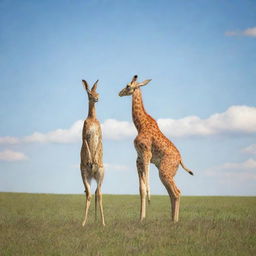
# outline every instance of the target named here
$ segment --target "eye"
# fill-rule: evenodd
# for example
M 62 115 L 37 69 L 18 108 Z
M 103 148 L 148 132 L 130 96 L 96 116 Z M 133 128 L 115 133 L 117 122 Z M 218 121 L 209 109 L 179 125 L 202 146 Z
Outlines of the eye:
M 126 89 L 130 89 L 131 87 L 132 86 L 128 85 L 127 84 Z

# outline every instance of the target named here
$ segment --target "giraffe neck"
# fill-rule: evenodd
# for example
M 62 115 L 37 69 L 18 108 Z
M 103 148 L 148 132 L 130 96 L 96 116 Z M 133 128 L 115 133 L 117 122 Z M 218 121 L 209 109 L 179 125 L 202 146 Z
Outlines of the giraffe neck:
M 89 101 L 89 107 L 88 114 L 88 118 L 96 118 L 96 113 L 95 102 Z
M 135 90 L 132 97 L 132 113 L 133 121 L 139 133 L 145 123 L 145 121 L 147 118 L 147 114 L 144 108 L 141 91 L 139 88 Z

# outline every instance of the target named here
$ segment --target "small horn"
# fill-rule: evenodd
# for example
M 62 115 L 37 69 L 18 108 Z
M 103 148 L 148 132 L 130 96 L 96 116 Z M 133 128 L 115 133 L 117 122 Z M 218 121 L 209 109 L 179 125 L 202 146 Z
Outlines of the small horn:
M 94 91 L 96 91 L 97 87 L 97 84 L 99 80 L 97 80 L 94 84 L 91 90 Z
M 131 82 L 132 83 L 136 81 L 138 77 L 139 76 L 135 75 L 134 76 Z

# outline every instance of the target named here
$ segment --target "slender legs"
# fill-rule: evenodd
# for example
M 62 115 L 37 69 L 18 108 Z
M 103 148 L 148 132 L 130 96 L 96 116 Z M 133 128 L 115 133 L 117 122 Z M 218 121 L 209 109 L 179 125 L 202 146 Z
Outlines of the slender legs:
M 103 226 L 105 226 L 104 214 L 103 209 L 102 198 L 102 194 L 100 189 L 99 192 L 99 201 L 100 211 L 102 223 Z
M 159 175 L 162 182 L 166 188 L 170 198 L 171 203 L 171 207 L 172 211 L 171 213 L 172 221 L 176 222 L 179 220 L 179 216 L 180 198 L 180 191 L 175 184 L 173 179 L 171 176 L 167 176 L 162 173 L 161 174 L 161 170 L 159 170 Z
M 95 191 L 95 221 L 97 221 L 97 213 L 98 199 L 98 185 Z
M 98 204 L 99 206 L 101 217 L 102 225 L 105 226 L 104 214 L 103 209 L 102 196 L 101 189 L 102 181 L 104 174 L 103 169 L 100 168 L 99 175 L 98 179 L 96 179 L 97 183 L 97 187 L 95 191 L 95 221 L 97 220 Z M 86 176 L 86 170 L 82 170 L 81 172 L 83 181 L 85 188 L 86 195 L 85 212 L 84 220 L 83 221 L 82 226 L 86 226 L 85 225 L 87 221 L 88 213 L 91 201 L 92 196 L 90 190 L 90 181 Z
M 84 179 L 85 190 L 86 194 L 86 198 L 85 213 L 84 222 L 83 220 L 82 226 L 84 226 L 85 225 L 87 220 L 88 212 L 90 206 L 91 198 L 90 185 L 87 179 Z
M 146 177 L 146 191 L 148 203 L 150 203 L 150 190 L 149 175 L 149 169 L 150 165 L 149 162 L 147 166 Z
M 103 210 L 102 197 L 101 188 L 101 184 L 98 184 L 97 188 L 95 192 L 95 222 L 97 219 L 97 204 L 99 204 L 100 211 L 101 217 L 102 225 L 105 226 L 104 214 Z
M 150 201 L 150 197 L 149 178 L 149 167 L 151 155 L 151 153 L 147 153 L 149 154 L 146 154 L 142 157 L 138 156 L 136 163 L 137 164 L 137 168 L 139 179 L 139 186 L 141 203 L 140 212 L 140 221 L 144 221 L 143 220 L 146 216 L 146 195 L 148 199 L 148 201 Z
M 139 181 L 140 197 L 140 201 L 141 199 L 140 206 L 141 204 L 140 209 L 140 221 L 142 221 L 146 216 L 146 180 L 145 173 L 144 173 L 140 171 L 138 173 L 139 177 Z

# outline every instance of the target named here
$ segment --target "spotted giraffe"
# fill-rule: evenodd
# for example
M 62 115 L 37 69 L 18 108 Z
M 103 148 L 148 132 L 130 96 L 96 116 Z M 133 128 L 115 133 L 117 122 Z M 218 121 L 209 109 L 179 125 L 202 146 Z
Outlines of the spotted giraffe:
M 140 87 L 148 84 L 152 80 L 146 80 L 141 83 L 137 82 L 137 76 L 134 76 L 132 80 L 125 88 L 120 91 L 119 96 L 127 96 L 132 95 L 132 115 L 133 121 L 138 132 L 138 134 L 134 141 L 134 145 L 137 152 L 137 161 L 136 161 L 139 180 L 140 196 L 141 200 L 140 217 L 141 221 L 146 217 L 146 195 L 150 202 L 149 172 L 149 166 L 151 162 L 159 169 L 159 176 L 163 184 L 167 190 L 170 198 L 172 209 L 172 221 L 177 222 L 179 218 L 180 191 L 175 184 L 173 177 L 174 177 L 180 164 L 189 174 L 193 175 L 193 172 L 184 166 L 179 150 L 175 146 L 170 140 L 166 138 L 160 130 L 156 121 L 145 111 L 142 98 Z

